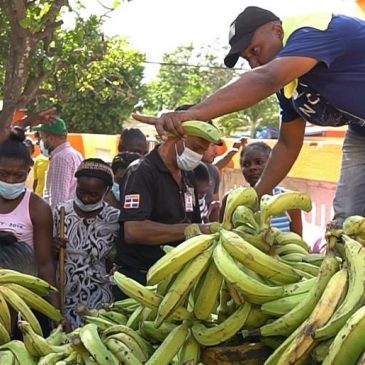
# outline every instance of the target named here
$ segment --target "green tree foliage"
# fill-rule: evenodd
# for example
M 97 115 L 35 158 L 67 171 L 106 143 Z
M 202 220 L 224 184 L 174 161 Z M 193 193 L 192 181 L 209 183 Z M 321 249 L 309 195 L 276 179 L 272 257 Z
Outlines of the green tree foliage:
M 68 0 L 0 0 L 0 8 L 2 16 L 1 24 L 2 28 L 0 34 L 3 38 L 0 42 L 1 46 L 4 46 L 6 57 L 1 60 L 2 65 L 0 69 L 5 70 L 5 75 L 2 75 L 3 91 L 3 108 L 0 117 L 0 129 L 4 130 L 9 126 L 13 114 L 16 109 L 24 107 L 34 98 L 41 83 L 49 77 L 51 71 L 47 64 L 51 55 L 51 49 L 50 45 L 55 31 L 62 23 L 59 19 L 59 15 L 61 8 L 68 4 Z
M 36 107 L 42 107 L 51 101 L 56 104 L 69 127 L 70 131 L 77 132 L 100 133 L 120 133 L 123 121 L 127 119 L 143 93 L 142 80 L 144 55 L 130 48 L 127 42 L 121 37 L 105 39 L 100 29 L 101 19 L 93 16 L 88 19 L 77 18 L 74 29 L 58 31 L 54 39 L 56 58 L 61 61 L 52 76 L 39 92 L 40 96 L 37 98 Z
M 74 29 L 61 29 L 61 9 L 66 9 L 69 4 L 68 0 L 0 0 L 0 80 L 1 96 L 4 102 L 0 120 L 0 130 L 9 126 L 14 110 L 25 107 L 29 109 L 56 104 L 67 121 L 71 131 L 114 133 L 119 132 L 122 122 L 130 113 L 143 93 L 142 84 L 144 55 L 130 48 L 127 42 L 121 38 L 105 39 L 101 29 L 102 21 L 106 18 L 93 16 L 85 20 L 78 16 L 77 9 L 84 1 L 76 1 L 76 17 Z M 109 12 L 119 5 L 119 1 L 103 0 Z
M 59 101 L 62 108 L 62 114 L 74 132 L 104 133 L 120 133 L 123 123 L 130 115 L 143 93 L 142 79 L 143 77 L 143 69 L 142 62 L 145 56 L 131 49 L 123 39 L 114 39 L 107 42 L 106 54 L 102 60 L 92 62 L 88 68 L 79 76 L 81 76 L 77 83 L 73 84 L 65 85 L 65 94 L 67 89 L 68 98 Z
M 229 136 L 239 131 L 249 132 L 251 137 L 254 137 L 258 128 L 268 126 L 278 127 L 279 119 L 278 111 L 279 113 L 278 103 L 276 97 L 273 95 L 244 110 L 223 116 L 217 119 L 217 123 L 223 131 L 224 135 Z
M 200 102 L 214 91 L 225 84 L 235 76 L 236 72 L 222 66 L 222 61 L 211 47 L 203 47 L 197 51 L 192 45 L 188 46 L 181 46 L 171 53 L 164 54 L 162 64 L 156 79 L 148 84 L 147 95 L 144 104 L 145 112 L 155 113 L 165 109 L 173 109 L 182 104 L 191 104 Z

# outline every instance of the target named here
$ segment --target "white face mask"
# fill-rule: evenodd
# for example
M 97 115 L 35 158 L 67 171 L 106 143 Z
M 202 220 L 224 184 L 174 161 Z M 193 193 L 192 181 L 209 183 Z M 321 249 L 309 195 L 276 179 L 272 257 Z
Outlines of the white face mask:
M 102 208 L 103 206 L 103 199 L 93 204 L 84 204 L 77 196 L 74 198 L 74 202 L 78 207 L 78 208 L 84 212 L 90 212 L 95 211 Z
M 202 159 L 203 155 L 196 152 L 192 150 L 184 145 L 184 149 L 182 154 L 178 155 L 176 143 L 175 145 L 176 154 L 177 166 L 182 170 L 187 171 L 191 171 L 193 170 L 198 166 Z
M 43 139 L 41 139 L 39 143 L 40 150 L 42 154 L 46 157 L 49 157 L 49 152 L 47 148 L 45 147 Z
M 118 183 L 114 182 L 112 187 L 111 190 L 113 194 L 117 201 L 118 200 L 119 202 L 120 198 L 120 187 Z

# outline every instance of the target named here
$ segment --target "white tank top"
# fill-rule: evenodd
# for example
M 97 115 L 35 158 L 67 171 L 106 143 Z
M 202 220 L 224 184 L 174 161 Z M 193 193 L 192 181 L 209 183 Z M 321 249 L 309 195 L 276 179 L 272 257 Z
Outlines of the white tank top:
M 30 203 L 31 190 L 26 189 L 25 193 L 22 199 L 14 210 L 9 213 L 4 214 L 0 214 L 0 230 L 3 231 L 12 232 L 17 237 L 19 241 L 23 241 L 33 247 L 33 225 L 30 216 L 29 201 Z

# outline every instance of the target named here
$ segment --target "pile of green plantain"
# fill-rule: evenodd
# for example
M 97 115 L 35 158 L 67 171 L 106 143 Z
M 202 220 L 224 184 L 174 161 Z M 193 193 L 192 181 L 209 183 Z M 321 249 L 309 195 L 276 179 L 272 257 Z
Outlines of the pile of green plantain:
M 358 216 L 348 217 L 341 228 L 329 227 L 326 232 L 327 245 L 324 253 L 310 253 L 308 246 L 300 236 L 292 232 L 283 232 L 270 226 L 270 218 L 292 209 L 311 210 L 311 199 L 306 193 L 290 191 L 274 196 L 264 195 L 259 201 L 254 189 L 241 187 L 229 193 L 222 223 L 211 224 L 211 234 L 201 234 L 195 225 L 187 230 L 188 239 L 175 248 L 165 247 L 166 254 L 149 269 L 146 287 L 118 272 L 113 273 L 113 281 L 130 298 L 105 305 L 97 310 L 79 306 L 78 311 L 85 321 L 84 326 L 66 334 L 59 325 L 48 338 L 44 338 L 31 312 L 33 298 L 27 299 L 28 311 L 10 291 L 21 293 L 20 286 L 35 293 L 34 300 L 43 311 L 55 319 L 60 315 L 38 299 L 50 289 L 43 281 L 32 282 L 27 275 L 23 287 L 18 275 L 25 275 L 8 271 L 0 272 L 0 305 L 3 310 L 8 302 L 22 317 L 18 324 L 23 336 L 23 341 L 10 341 L 8 310 L 0 314 L 0 364 L 42 364 L 161 365 L 192 365 L 196 364 L 219 365 L 280 365 L 297 364 L 354 365 L 365 364 L 365 247 L 365 218 Z

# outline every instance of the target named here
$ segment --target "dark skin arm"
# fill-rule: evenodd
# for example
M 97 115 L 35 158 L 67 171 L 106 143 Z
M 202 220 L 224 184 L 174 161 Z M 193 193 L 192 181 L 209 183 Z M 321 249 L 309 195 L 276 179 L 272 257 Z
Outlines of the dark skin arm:
M 241 147 L 248 143 L 246 138 L 241 138 L 239 142 L 237 142 L 233 143 L 232 147 L 228 150 L 221 156 L 215 159 L 214 165 L 220 170 L 224 168 L 231 160 Z
M 302 221 L 301 211 L 297 209 L 293 210 L 288 211 L 291 221 L 290 226 L 290 230 L 302 236 L 302 232 L 303 228 Z
M 240 150 L 236 148 L 232 148 L 227 151 L 221 156 L 220 155 L 214 163 L 214 167 L 215 166 L 220 170 L 221 170 L 226 167 L 226 166 L 231 160 L 234 156 L 234 155 Z
M 42 199 L 34 194 L 32 194 L 30 202 L 30 209 L 34 232 L 33 234 L 35 257 L 39 277 L 40 277 L 48 282 L 52 285 L 57 287 L 56 283 L 55 268 L 54 262 L 51 253 L 52 234 L 53 226 L 53 221 L 51 209 L 47 203 Z M 50 297 L 50 302 L 57 307 L 59 307 L 59 298 L 58 294 L 52 294 Z
M 37 174 L 36 170 L 37 172 L 36 161 L 33 166 L 34 179 L 33 184 L 33 192 L 35 192 L 38 184 L 38 179 Z
M 135 114 L 132 115 L 136 120 L 155 125 L 158 133 L 161 137 L 166 138 L 166 131 L 169 131 L 181 137 L 185 135 L 181 126 L 181 121 L 192 120 L 208 120 L 213 119 L 222 115 L 247 108 L 275 93 L 291 81 L 303 75 L 312 69 L 319 62 L 315 59 L 307 57 L 281 57 L 273 60 L 265 65 L 256 68 L 243 74 L 235 81 L 225 86 L 218 90 L 204 101 L 184 111 L 165 113 L 158 117 L 152 117 Z
M 56 116 L 56 108 L 51 107 L 32 114 L 20 120 L 14 122 L 10 125 L 0 128 L 0 143 L 7 139 L 11 130 L 17 128 L 24 129 L 29 126 L 33 126 L 39 124 L 46 124 L 51 123 L 55 120 Z
M 255 188 L 259 196 L 266 194 L 270 194 L 274 187 L 278 185 L 286 176 L 295 162 L 302 147 L 305 129 L 305 121 L 300 118 L 287 123 L 282 123 L 280 130 L 279 140 L 274 147 L 271 153 L 264 170 Z
M 40 124 L 48 124 L 54 122 L 56 117 L 56 108 L 52 107 L 34 113 L 12 124 L 15 126 L 19 127 L 23 129 L 29 126 L 34 126 Z
M 136 244 L 150 245 L 153 246 L 167 244 L 171 242 L 185 239 L 184 232 L 185 228 L 190 224 L 167 224 L 156 222 L 149 220 L 145 220 L 141 221 L 128 221 L 124 222 L 124 238 L 126 243 L 131 245 Z M 210 233 L 208 224 L 200 224 L 199 227 L 202 233 Z
M 37 187 L 38 181 L 39 180 L 34 180 L 33 185 L 33 191 L 35 191 Z
M 113 191 L 108 191 L 105 197 L 104 196 L 104 201 L 111 205 L 112 206 L 118 209 L 122 208 L 121 207 L 121 202 L 117 200 L 112 192 Z
M 224 194 L 226 195 L 223 197 L 219 213 L 219 222 L 222 222 L 223 220 L 224 212 L 226 205 L 228 194 Z
M 245 73 L 235 82 L 219 90 L 203 102 L 185 111 L 168 113 L 164 114 L 159 118 L 133 115 L 135 119 L 155 125 L 157 130 L 161 136 L 165 136 L 167 130 L 180 136 L 184 135 L 181 125 L 182 120 L 208 120 L 235 111 L 246 108 L 252 105 L 279 90 L 291 81 L 311 70 L 319 61 L 306 57 L 282 57 L 274 60 L 265 65 Z M 265 169 L 256 187 L 259 196 L 270 192 L 287 174 L 294 163 L 301 149 L 304 137 L 305 123 L 303 119 L 298 119 L 281 125 L 278 144 L 274 147 Z
M 214 222 L 219 221 L 220 207 L 220 203 L 218 200 L 213 200 L 210 205 L 209 208 L 209 220 L 210 222 Z M 219 195 L 214 193 L 213 198 L 214 199 L 214 195 Z

